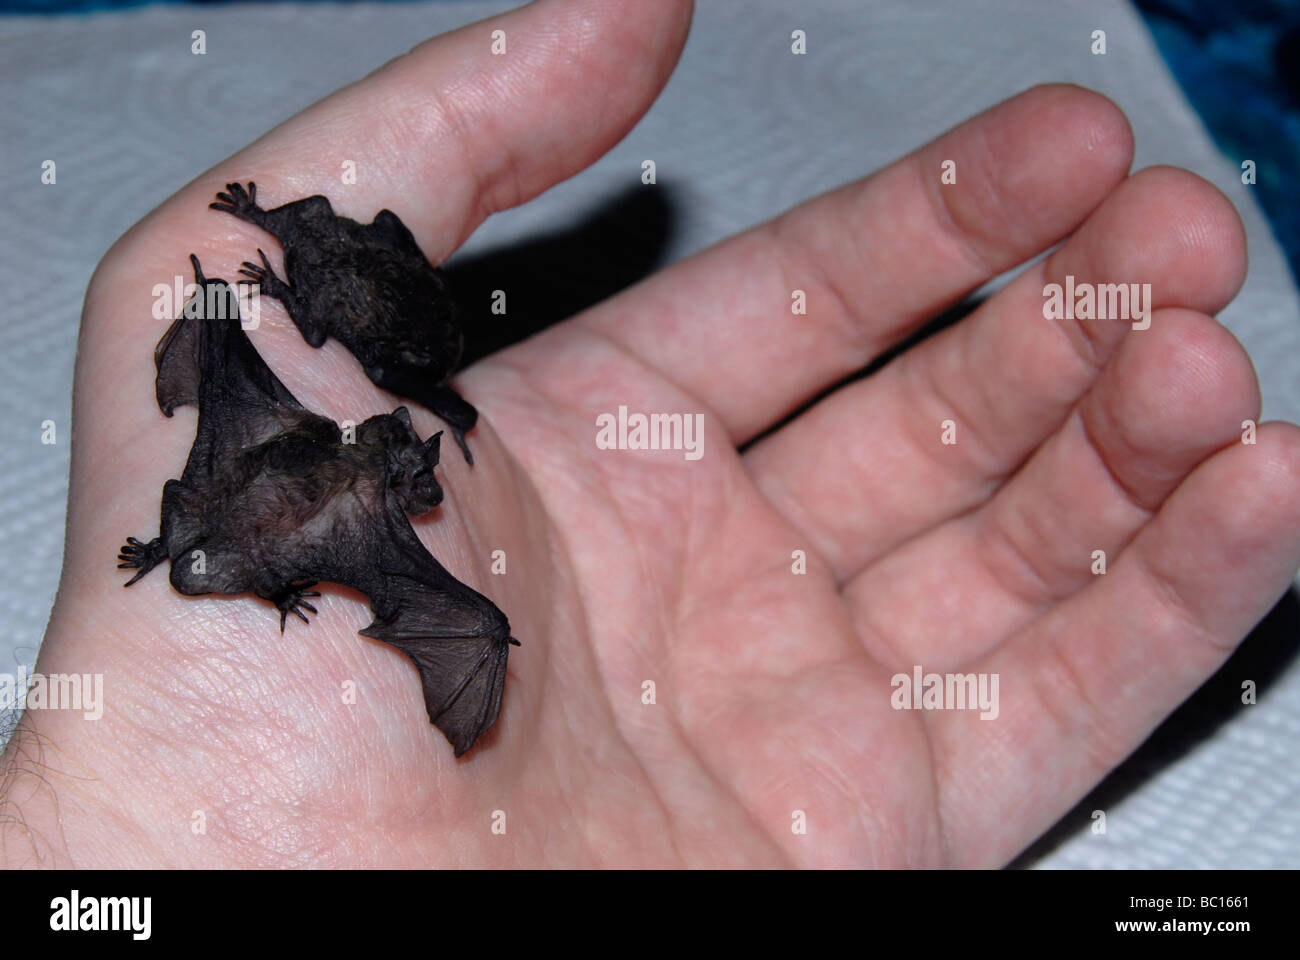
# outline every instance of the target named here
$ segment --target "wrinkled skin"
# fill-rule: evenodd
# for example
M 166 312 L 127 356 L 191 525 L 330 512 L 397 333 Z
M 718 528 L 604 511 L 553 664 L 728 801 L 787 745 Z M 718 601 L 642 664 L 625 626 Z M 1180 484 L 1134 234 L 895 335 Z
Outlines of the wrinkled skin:
M 474 439 L 477 466 L 446 462 L 441 517 L 416 523 L 421 539 L 460 576 L 498 601 L 527 645 L 512 658 L 502 719 L 462 761 L 427 724 L 404 657 L 356 637 L 360 597 L 326 590 L 311 630 L 279 633 L 255 599 L 180 598 L 158 577 L 125 591 L 107 564 L 122 530 L 151 522 L 158 486 L 184 458 L 190 435 L 152 406 L 148 292 L 193 243 L 206 268 L 227 277 L 258 243 L 251 226 L 215 233 L 207 201 L 227 182 L 253 180 L 278 196 L 328 192 L 327 174 L 301 158 L 348 155 L 384 172 L 335 200 L 348 217 L 396 208 L 432 262 L 442 262 L 487 214 L 530 198 L 594 160 L 634 124 L 668 76 L 689 27 L 686 3 L 539 3 L 431 41 L 298 116 L 190 184 L 125 236 L 104 259 L 89 290 L 79 350 L 67 566 L 38 668 L 105 672 L 108 701 L 101 721 L 31 711 L 7 756 L 5 854 L 9 863 L 220 865 L 1003 864 L 1056 820 L 1217 667 L 1284 590 L 1300 563 L 1300 429 L 1265 423 L 1253 447 L 1239 443 L 1241 421 L 1259 414 L 1255 373 L 1238 343 L 1211 318 L 1240 288 L 1246 265 L 1243 230 L 1230 203 L 1201 179 L 1171 167 L 1129 173 L 1133 137 L 1115 105 L 1077 87 L 1040 87 L 993 108 L 890 167 L 672 267 L 564 324 L 468 368 L 455 382 L 482 414 Z M 303 404 L 338 421 L 393 409 L 336 343 L 314 352 L 269 304 L 255 344 Z M 984 281 L 1068 236 L 1066 243 L 963 320 L 738 454 L 741 445 Z M 1120 322 L 1045 322 L 1041 286 L 1069 275 L 1096 282 L 1151 282 L 1156 310 L 1147 332 Z M 596 450 L 594 417 L 618 409 L 706 414 L 704 458 Z M 1000 715 L 892 710 L 890 676 L 916 666 L 999 674 Z M 492 58 L 485 38 L 499 26 L 527 56 Z M 959 185 L 939 186 L 942 159 L 957 161 Z M 940 445 L 940 421 L 958 421 L 958 443 Z M 789 313 L 794 288 L 808 292 L 808 316 Z M 1107 551 L 1106 576 L 1090 573 L 1095 549 Z M 507 813 L 507 835 L 491 834 L 493 810 Z M 806 551 L 807 574 L 792 574 L 792 551 Z M 434 418 L 415 410 L 416 431 L 429 436 Z M 195 810 L 207 813 L 206 834 L 189 829 Z M 794 810 L 806 813 L 807 834 L 791 832 Z M 498 549 L 508 572 L 489 573 Z

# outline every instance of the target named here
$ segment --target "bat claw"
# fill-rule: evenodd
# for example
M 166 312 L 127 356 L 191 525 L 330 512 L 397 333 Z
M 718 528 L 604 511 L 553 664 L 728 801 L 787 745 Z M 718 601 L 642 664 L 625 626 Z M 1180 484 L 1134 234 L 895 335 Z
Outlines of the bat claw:
M 230 214 L 247 221 L 260 224 L 263 212 L 257 205 L 255 184 L 250 181 L 247 189 L 241 184 L 232 182 L 227 184 L 224 191 L 217 192 L 215 201 L 209 204 L 209 208 Z
M 289 584 L 274 594 L 266 597 L 274 603 L 280 614 L 280 631 L 284 634 L 287 617 L 291 612 L 305 623 L 311 623 L 304 610 L 317 615 L 317 609 L 305 599 L 309 597 L 318 597 L 321 593 L 307 589 L 316 585 L 317 581 L 298 584 Z
M 260 265 L 247 260 L 242 263 L 238 273 L 260 284 L 270 296 L 283 300 L 289 292 L 288 285 L 275 274 L 269 260 L 263 250 L 259 247 L 258 252 L 261 261 Z
M 465 431 L 452 427 L 453 437 L 469 466 L 474 466 L 474 459 L 465 438 Z
M 147 574 L 156 566 L 167 558 L 167 551 L 159 537 L 147 544 L 133 537 L 128 536 L 125 544 L 119 549 L 117 569 L 134 569 L 139 571 L 123 585 L 130 586 Z

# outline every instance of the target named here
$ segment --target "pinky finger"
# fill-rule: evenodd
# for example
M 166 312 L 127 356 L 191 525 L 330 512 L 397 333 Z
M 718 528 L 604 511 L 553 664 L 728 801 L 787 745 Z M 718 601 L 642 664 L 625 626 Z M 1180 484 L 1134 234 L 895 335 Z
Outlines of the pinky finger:
M 1211 457 L 1186 478 L 1104 575 L 1007 641 L 969 669 L 998 679 L 998 716 L 982 720 L 974 710 L 927 713 L 938 775 L 940 812 L 951 850 L 961 850 L 970 866 L 1003 865 L 1053 823 L 1139 745 L 1153 728 L 1210 676 L 1285 591 L 1300 566 L 1300 426 L 1274 422 L 1260 427 L 1254 444 L 1236 443 Z

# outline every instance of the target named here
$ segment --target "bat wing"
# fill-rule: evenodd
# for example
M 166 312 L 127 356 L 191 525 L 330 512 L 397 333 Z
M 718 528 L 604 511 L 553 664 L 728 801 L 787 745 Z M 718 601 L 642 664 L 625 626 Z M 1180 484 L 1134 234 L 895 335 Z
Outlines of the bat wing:
M 155 385 L 158 405 L 166 416 L 171 417 L 176 406 L 197 404 L 201 371 L 200 356 L 201 322 L 188 318 L 183 314 L 169 326 L 155 348 L 154 354 L 157 373 Z
M 395 536 L 385 541 L 392 545 L 379 560 L 382 581 L 360 586 L 369 594 L 377 618 L 360 634 L 387 642 L 406 653 L 418 668 L 430 721 L 445 734 L 459 758 L 497 720 L 501 707 L 509 647 L 513 642 L 507 617 L 486 597 L 454 578 L 425 550 L 399 508 L 389 502 L 385 524 Z
M 449 590 L 400 576 L 389 584 L 389 596 L 398 595 L 396 611 L 390 616 L 379 618 L 360 633 L 365 636 L 383 640 L 403 651 L 417 666 L 430 721 L 445 734 L 459 758 L 499 718 L 510 642 L 507 618 L 491 602 L 443 572 L 457 589 Z
M 242 328 L 234 289 L 223 281 L 204 279 L 196 259 L 192 257 L 198 283 L 197 292 L 160 340 L 155 350 L 157 400 L 161 410 L 170 417 L 177 406 L 195 403 L 199 408 L 199 426 L 190 464 L 212 466 L 225 462 L 231 455 L 292 430 L 323 438 L 338 438 L 338 427 L 331 421 L 305 409 L 267 366 Z
M 431 722 L 439 728 L 453 746 L 456 757 L 462 756 L 496 721 L 501 709 L 510 642 L 481 637 L 388 639 L 389 643 L 403 651 L 415 663 L 421 679 L 426 706 Z M 362 634 L 382 639 L 381 632 L 367 629 Z

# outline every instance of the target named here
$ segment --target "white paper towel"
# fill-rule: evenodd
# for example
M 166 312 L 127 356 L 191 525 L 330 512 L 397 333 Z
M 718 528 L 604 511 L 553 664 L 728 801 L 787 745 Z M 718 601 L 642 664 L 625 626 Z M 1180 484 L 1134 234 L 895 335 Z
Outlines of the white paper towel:
M 1043 4 L 1034 0 L 931 4 L 894 0 L 791 5 L 753 0 L 701 0 L 681 65 L 646 119 L 595 167 L 520 209 L 491 218 L 465 248 L 478 251 L 571 222 L 626 187 L 645 157 L 655 158 L 659 176 L 685 198 L 667 254 L 673 260 L 885 163 L 975 112 L 1038 81 L 1073 81 L 1116 99 L 1132 121 L 1137 137 L 1137 167 L 1164 162 L 1186 167 L 1216 183 L 1238 206 L 1249 234 L 1251 267 L 1246 287 L 1220 318 L 1248 348 L 1262 377 L 1265 416 L 1300 420 L 1300 310 L 1282 254 L 1233 166 L 1216 152 L 1167 70 L 1137 14 L 1117 0 Z M 463 2 L 426 5 L 149 7 L 122 13 L 60 18 L 0 18 L 4 199 L 0 282 L 5 290 L 1 349 L 0 542 L 5 563 L 0 602 L 7 630 L 0 642 L 0 671 L 33 664 L 60 570 L 68 459 L 71 375 L 81 298 L 94 265 L 116 237 L 177 187 L 286 117 L 430 35 L 509 7 L 509 3 Z M 1300 758 L 1300 668 L 1281 675 L 1264 699 L 1107 810 L 1108 834 L 1091 835 L 1086 823 L 1036 862 L 1049 867 L 1300 866 Z M 806 30 L 809 56 L 789 55 L 790 33 Z M 1093 29 L 1107 31 L 1107 55 L 1088 52 Z M 191 30 L 206 30 L 207 55 L 191 54 Z M 57 161 L 57 185 L 41 185 L 41 162 Z M 57 444 L 39 442 L 45 420 L 56 424 Z

